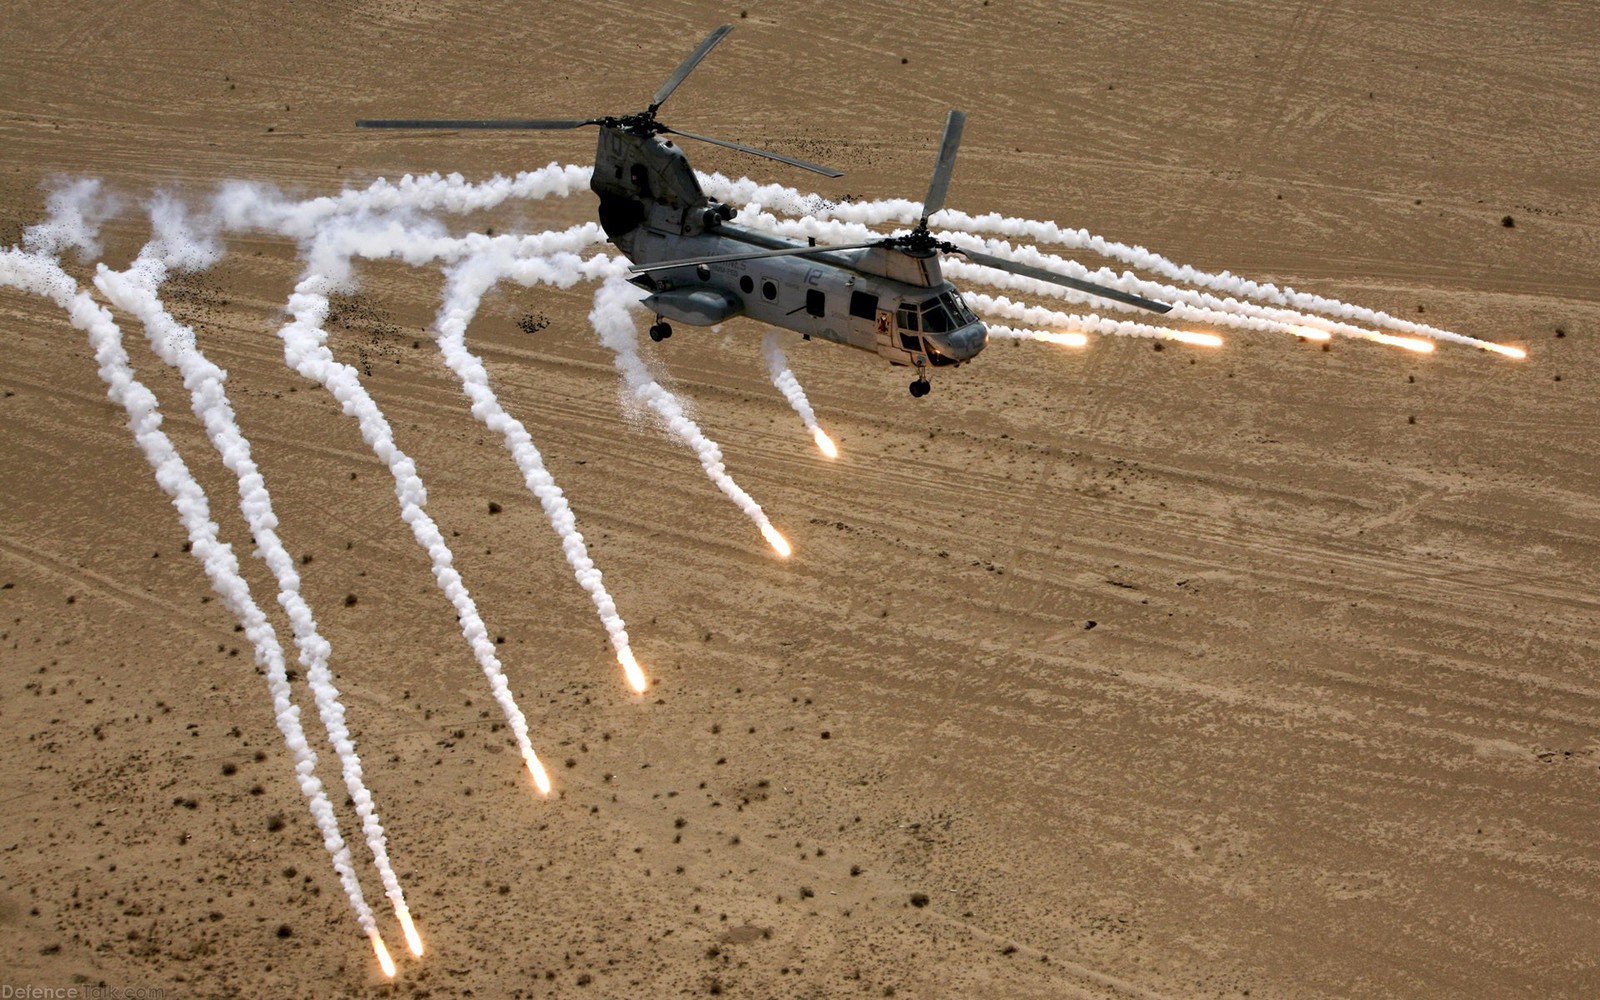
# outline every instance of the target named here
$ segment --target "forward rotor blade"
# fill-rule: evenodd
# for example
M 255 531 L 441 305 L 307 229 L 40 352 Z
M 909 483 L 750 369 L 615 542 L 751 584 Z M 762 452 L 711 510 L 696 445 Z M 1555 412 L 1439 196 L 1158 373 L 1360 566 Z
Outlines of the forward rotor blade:
M 830 177 L 841 177 L 843 173 L 832 168 L 746 145 L 689 132 L 662 125 L 662 131 L 732 149 L 749 153 L 798 167 Z
M 784 256 L 800 256 L 847 250 L 860 249 L 882 245 L 885 240 L 879 240 L 839 245 L 824 245 L 797 247 L 782 249 L 765 249 L 696 258 L 689 258 L 640 266 L 636 265 L 631 269 L 637 274 L 685 267 L 753 259 Z
M 939 154 L 923 209 L 921 223 L 924 228 L 929 217 L 941 209 L 944 204 L 964 126 L 965 114 L 958 110 L 953 110 L 949 113 Z
M 425 120 L 403 119 L 363 119 L 356 121 L 356 126 L 362 128 L 403 129 L 497 130 L 520 130 L 535 129 L 544 130 L 571 129 L 600 123 L 592 119 L 566 119 L 558 120 L 536 119 L 488 120 Z
M 1172 310 L 1170 305 L 1040 268 L 979 252 L 957 248 L 954 252 L 962 254 L 974 263 L 1070 288 L 1163 314 Z
M 684 60 L 653 97 L 649 110 L 653 114 L 698 64 L 734 27 L 730 24 L 724 24 L 711 32 L 688 58 Z

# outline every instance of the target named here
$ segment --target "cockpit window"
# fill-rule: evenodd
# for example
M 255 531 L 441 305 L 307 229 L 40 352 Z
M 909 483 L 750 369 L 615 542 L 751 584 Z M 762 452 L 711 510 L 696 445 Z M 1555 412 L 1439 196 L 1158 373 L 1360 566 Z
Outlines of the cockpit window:
M 941 296 L 946 299 L 959 323 L 965 325 L 977 322 L 977 318 L 958 293 L 948 292 Z
M 948 292 L 923 302 L 921 306 L 923 328 L 924 332 L 941 333 L 951 332 L 976 320 L 960 299 Z
M 899 309 L 897 318 L 900 328 L 911 331 L 919 331 L 917 307 L 909 303 L 903 303 Z

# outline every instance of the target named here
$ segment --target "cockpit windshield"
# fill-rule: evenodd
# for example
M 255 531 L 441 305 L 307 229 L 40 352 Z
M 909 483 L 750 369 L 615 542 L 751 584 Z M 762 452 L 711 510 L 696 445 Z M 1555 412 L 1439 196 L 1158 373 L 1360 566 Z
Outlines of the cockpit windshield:
M 976 318 L 959 296 L 946 292 L 936 297 L 926 300 L 921 305 L 922 331 L 934 333 L 947 333 L 974 322 Z

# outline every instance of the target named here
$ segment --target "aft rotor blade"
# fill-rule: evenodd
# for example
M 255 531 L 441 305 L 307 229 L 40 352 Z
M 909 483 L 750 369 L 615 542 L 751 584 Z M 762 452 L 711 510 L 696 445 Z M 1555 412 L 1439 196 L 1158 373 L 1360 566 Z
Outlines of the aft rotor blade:
M 653 97 L 649 110 L 652 114 L 683 81 L 706 55 L 734 28 L 731 24 L 724 24 L 711 32 L 696 49 L 674 72 Z
M 410 129 L 491 130 L 524 130 L 531 129 L 546 130 L 571 129 L 600 123 L 592 119 L 562 119 L 456 120 L 372 119 L 356 120 L 357 128 Z
M 708 265 L 718 263 L 783 256 L 800 256 L 847 250 L 860 249 L 882 245 L 883 239 L 850 244 L 805 246 L 782 249 L 765 249 L 655 263 L 641 266 L 636 265 L 631 269 L 637 273 L 666 270 L 688 266 Z
M 925 227 L 929 217 L 941 209 L 944 204 L 964 126 L 965 114 L 958 109 L 949 112 L 938 158 L 927 195 L 924 202 L 921 223 Z
M 732 149 L 749 153 L 798 167 L 830 177 L 841 177 L 843 173 L 832 168 L 750 146 L 663 126 L 662 131 Z
M 1171 305 L 1148 299 L 1115 289 L 1063 275 L 1055 272 L 983 253 L 957 248 L 955 252 L 962 254 L 974 263 L 1070 288 L 1163 314 L 1171 310 Z

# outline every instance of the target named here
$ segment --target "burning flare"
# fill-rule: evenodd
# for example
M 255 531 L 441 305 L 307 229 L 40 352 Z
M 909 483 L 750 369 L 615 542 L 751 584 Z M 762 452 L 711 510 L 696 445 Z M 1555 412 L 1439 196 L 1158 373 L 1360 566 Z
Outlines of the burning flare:
M 1379 343 L 1398 347 L 1418 353 L 1432 353 L 1435 349 L 1435 344 L 1431 341 L 1415 338 L 1395 336 L 1388 334 L 1374 332 L 1370 334 L 1370 338 Z
M 531 748 L 525 751 L 524 758 L 528 769 L 540 794 L 548 795 L 551 789 L 551 783 L 547 773 Z
M 813 429 L 813 437 L 817 445 L 825 457 L 831 460 L 838 458 L 838 448 L 831 438 L 819 427 Z
M 1303 325 L 1291 324 L 1292 331 L 1300 338 L 1313 341 L 1330 341 L 1332 335 L 1328 331 Z
M 402 906 L 396 909 L 397 918 L 401 924 L 408 948 L 414 956 L 420 958 L 424 953 L 424 945 L 415 925 L 408 908 Z
M 629 648 L 623 647 L 618 654 L 618 660 L 624 671 L 628 683 L 634 692 L 640 694 L 644 693 L 647 687 L 646 676 Z
M 1220 347 L 1224 344 L 1222 338 L 1212 334 L 1199 333 L 1186 331 L 1172 331 L 1170 335 L 1171 339 L 1184 343 L 1199 346 L 1214 347 Z
M 792 548 L 785 538 L 769 523 L 761 525 L 761 533 L 781 558 L 788 559 L 792 553 Z
M 396 966 L 383 940 L 375 929 L 368 932 L 373 948 L 382 970 L 386 978 L 393 978 L 396 974 Z
M 1526 351 L 1520 348 L 1488 342 L 1483 343 L 1483 349 L 1503 355 L 1518 360 L 1526 359 Z
M 1051 332 L 1041 331 L 1034 334 L 1031 339 L 1064 347 L 1080 348 L 1088 346 L 1088 338 L 1085 334 L 1077 332 Z

